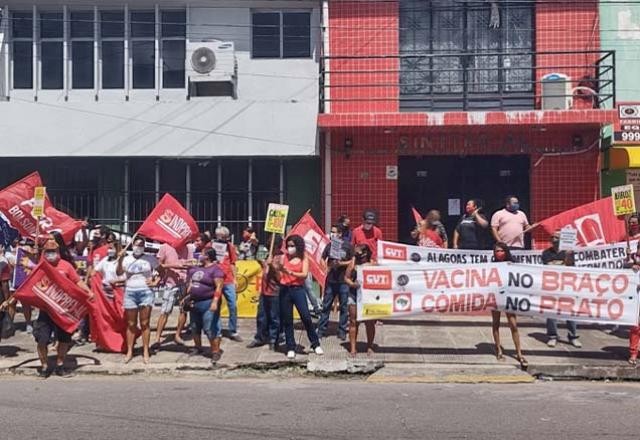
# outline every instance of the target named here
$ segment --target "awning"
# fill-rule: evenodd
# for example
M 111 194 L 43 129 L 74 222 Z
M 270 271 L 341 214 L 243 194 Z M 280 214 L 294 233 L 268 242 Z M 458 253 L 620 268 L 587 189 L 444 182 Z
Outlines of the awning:
M 640 145 L 636 146 L 620 146 L 614 147 L 609 150 L 609 169 L 617 169 L 640 168 Z

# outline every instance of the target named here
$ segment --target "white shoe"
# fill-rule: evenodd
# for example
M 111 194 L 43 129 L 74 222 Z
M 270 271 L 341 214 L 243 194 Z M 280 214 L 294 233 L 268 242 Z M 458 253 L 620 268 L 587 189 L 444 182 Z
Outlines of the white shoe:
M 33 326 L 29 324 L 27 324 L 26 327 L 26 333 L 28 334 L 32 334 L 33 332 Z
M 292 360 L 295 359 L 296 356 L 295 351 L 291 350 L 290 349 L 287 353 L 287 358 Z
M 324 351 L 321 346 L 316 346 L 318 347 L 315 347 L 314 351 L 316 355 L 323 355 L 324 353 Z
M 572 345 L 576 348 L 582 348 L 582 343 L 578 340 L 580 339 L 575 338 L 570 341 Z
M 548 340 L 547 345 L 547 346 L 552 348 L 557 346 L 557 338 L 552 338 Z

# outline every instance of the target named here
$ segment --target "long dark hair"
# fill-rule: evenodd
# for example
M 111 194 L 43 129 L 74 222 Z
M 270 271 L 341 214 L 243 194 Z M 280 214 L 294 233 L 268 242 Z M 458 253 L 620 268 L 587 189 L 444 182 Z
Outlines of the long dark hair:
M 496 262 L 495 258 L 495 251 L 499 249 L 505 251 L 505 262 L 514 262 L 514 260 L 508 245 L 506 243 L 502 242 L 496 242 L 493 249 L 494 254 L 492 257 L 492 261 Z
M 296 249 L 296 253 L 294 256 L 290 256 L 290 258 L 298 257 L 299 258 L 304 258 L 305 248 L 305 244 L 304 239 L 299 235 L 295 234 L 290 236 L 286 238 L 286 243 L 293 242 L 294 245 Z
M 74 260 L 65 242 L 63 237 L 60 232 L 54 230 L 51 235 L 59 247 L 60 258 L 74 265 Z

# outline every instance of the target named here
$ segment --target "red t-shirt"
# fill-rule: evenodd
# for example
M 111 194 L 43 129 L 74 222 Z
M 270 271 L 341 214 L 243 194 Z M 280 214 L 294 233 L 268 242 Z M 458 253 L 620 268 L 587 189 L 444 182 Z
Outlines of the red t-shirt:
M 419 246 L 423 247 L 438 248 L 442 248 L 444 245 L 444 241 L 440 235 L 437 230 L 428 228 L 420 232 L 419 242 Z
M 68 262 L 64 260 L 60 259 L 54 267 L 59 273 L 67 278 L 71 281 L 76 284 L 81 280 L 80 276 L 78 275 L 74 266 Z
M 302 278 L 296 277 L 286 273 L 282 273 L 280 279 L 281 285 L 286 286 L 302 286 L 305 280 Z M 298 263 L 292 263 L 290 256 L 285 256 L 284 259 L 283 266 L 292 272 L 302 272 L 303 260 L 300 258 Z
M 353 230 L 352 241 L 352 245 L 364 244 L 368 245 L 372 254 L 372 259 L 377 261 L 377 245 L 378 241 L 382 239 L 382 233 L 381 229 L 376 226 L 374 226 L 368 231 L 364 229 L 362 225 Z
M 87 264 L 88 266 L 92 266 L 99 261 L 100 261 L 106 257 L 108 253 L 109 245 L 106 244 L 94 249 L 88 256 Z

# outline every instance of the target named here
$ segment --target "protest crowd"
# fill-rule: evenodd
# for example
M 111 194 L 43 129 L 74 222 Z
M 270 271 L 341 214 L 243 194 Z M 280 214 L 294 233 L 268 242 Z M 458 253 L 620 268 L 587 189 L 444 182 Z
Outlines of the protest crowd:
M 616 217 L 609 197 L 531 225 L 516 196 L 507 196 L 503 208 L 494 213 L 484 213 L 480 201 L 470 200 L 454 231 L 446 231 L 437 210 L 430 210 L 424 218 L 413 208 L 416 226 L 410 235 L 415 241 L 409 244 L 386 242 L 375 209 L 366 209 L 356 227 L 346 213 L 338 218 L 326 236 L 308 212 L 287 231 L 287 205 L 269 205 L 263 244 L 258 240 L 261 233 L 248 224 L 240 237 L 234 237 L 223 224 L 210 231 L 199 231 L 197 220 L 168 193 L 162 198 L 139 229 L 131 236 L 87 220 L 78 221 L 55 209 L 46 197 L 40 201 L 43 211 L 38 213 L 33 191 L 42 185 L 36 173 L 0 191 L 0 208 L 3 244 L 0 250 L 0 287 L 3 299 L 0 310 L 3 334 L 10 334 L 16 313 L 24 314 L 27 333 L 33 334 L 41 366 L 38 374 L 68 376 L 64 358 L 74 344 L 94 343 L 99 350 L 122 353 L 125 364 L 132 360 L 137 342 L 142 346 L 142 359 L 145 364 L 170 341 L 195 355 L 207 355 L 214 365 L 221 359 L 223 334 L 233 343 L 243 343 L 238 331 L 236 276 L 238 261 L 256 261 L 261 270 L 256 321 L 257 331 L 247 348 L 267 346 L 293 361 L 299 349 L 294 336 L 294 309 L 303 325 L 313 354 L 323 355 L 322 341 L 329 336 L 331 312 L 338 311 L 337 338 L 348 343 L 349 355 L 356 356 L 359 328 L 364 326 L 367 354 L 375 351 L 376 322 L 424 313 L 484 314 L 491 320 L 496 359 L 504 359 L 499 330 L 503 312 L 506 317 L 519 363 L 524 369 L 529 365 L 521 347 L 517 315 L 536 316 L 546 320 L 547 346 L 555 347 L 559 338 L 558 323 L 566 325 L 569 344 L 580 349 L 579 322 L 629 327 L 629 364 L 636 365 L 640 338 L 638 323 L 638 271 L 640 267 L 640 227 L 637 214 Z M 542 249 L 526 249 L 527 234 L 539 227 L 548 234 L 549 245 Z M 577 220 L 598 214 L 597 240 L 589 234 L 584 221 Z M 178 317 L 175 333 L 167 339 L 167 323 L 174 312 Z M 55 342 L 56 365 L 48 365 L 48 347 Z M 159 315 L 154 335 L 150 324 L 152 313 Z M 227 311 L 226 330 L 221 315 L 223 300 Z M 188 331 L 193 339 L 189 347 L 183 338 Z M 314 293 L 313 280 L 320 286 L 320 298 Z M 209 344 L 203 349 L 202 332 Z

